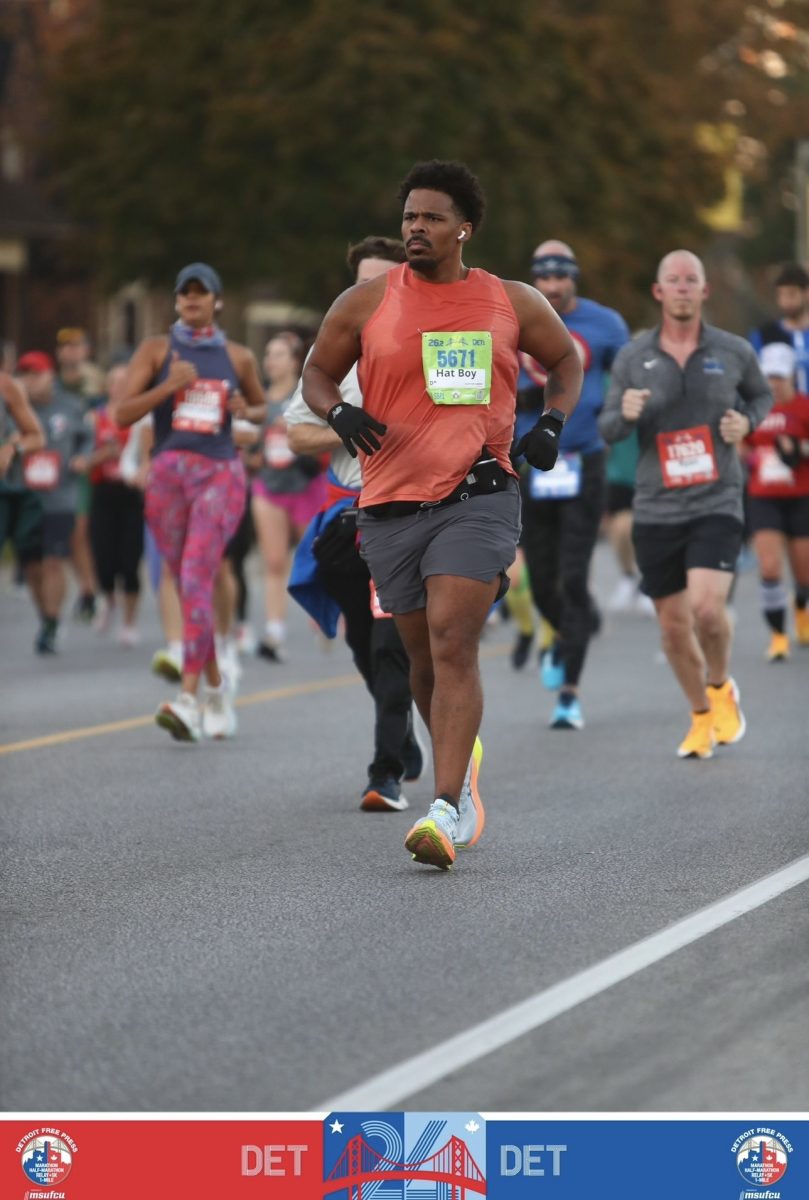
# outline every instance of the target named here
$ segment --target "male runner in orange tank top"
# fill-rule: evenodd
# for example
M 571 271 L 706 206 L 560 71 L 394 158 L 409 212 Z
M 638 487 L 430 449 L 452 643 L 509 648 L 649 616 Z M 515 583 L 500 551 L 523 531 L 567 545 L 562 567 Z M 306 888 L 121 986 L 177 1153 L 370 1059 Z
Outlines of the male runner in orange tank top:
M 415 165 L 400 187 L 407 263 L 374 280 L 344 291 L 327 313 L 303 376 L 303 397 L 314 413 L 328 420 L 352 455 L 362 454 L 363 488 L 360 503 L 361 551 L 369 565 L 383 610 L 393 613 L 410 659 L 412 693 L 433 740 L 436 801 L 408 833 L 405 844 L 416 860 L 446 869 L 454 863 L 455 849 L 475 844 L 485 821 L 476 779 L 482 751 L 477 735 L 483 710 L 477 648 L 490 605 L 504 592 L 520 529 L 520 499 L 509 455 L 513 435 L 518 348 L 526 351 L 549 369 L 545 413 L 515 449 L 540 470 L 554 467 L 560 431 L 578 399 L 582 377 L 581 360 L 564 325 L 546 299 L 526 283 L 506 281 L 463 263 L 462 250 L 480 226 L 486 204 L 479 182 L 464 164 L 435 160 Z M 339 384 L 358 359 L 364 408 L 340 404 Z

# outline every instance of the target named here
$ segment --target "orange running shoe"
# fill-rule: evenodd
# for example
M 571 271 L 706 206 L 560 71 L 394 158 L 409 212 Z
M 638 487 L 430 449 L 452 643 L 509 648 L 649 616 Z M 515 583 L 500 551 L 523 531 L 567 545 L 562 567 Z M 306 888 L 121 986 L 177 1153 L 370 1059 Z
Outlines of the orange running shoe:
M 714 732 L 714 712 L 710 709 L 703 712 L 692 712 L 691 716 L 692 720 L 691 726 L 685 738 L 678 748 L 677 755 L 681 758 L 691 758 L 708 759 L 712 757 L 716 742 Z
M 707 690 L 710 701 L 714 725 L 714 734 L 717 744 L 723 745 L 734 744 L 744 736 L 746 729 L 746 721 L 739 704 L 739 690 L 734 680 L 730 676 L 721 687 L 709 686 Z
M 801 646 L 809 646 L 809 608 L 801 609 L 796 607 L 794 611 L 795 631 L 797 643 Z
M 459 820 L 455 840 L 456 850 L 471 847 L 479 840 L 485 824 L 485 812 L 478 786 L 478 777 L 483 755 L 483 748 L 479 737 L 476 737 L 466 779 L 462 788 L 459 803 Z
M 770 643 L 767 652 L 767 661 L 774 662 L 786 661 L 790 655 L 790 643 L 788 635 L 774 631 L 771 636 Z

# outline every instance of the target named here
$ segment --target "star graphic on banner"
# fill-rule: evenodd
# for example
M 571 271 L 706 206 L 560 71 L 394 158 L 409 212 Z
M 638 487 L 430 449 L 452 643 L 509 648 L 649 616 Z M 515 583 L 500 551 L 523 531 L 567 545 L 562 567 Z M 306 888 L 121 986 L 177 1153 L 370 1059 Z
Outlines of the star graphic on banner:
M 332 1124 L 331 1122 L 330 1128 L 333 1133 L 343 1133 L 343 1123 L 339 1122 L 336 1118 Z

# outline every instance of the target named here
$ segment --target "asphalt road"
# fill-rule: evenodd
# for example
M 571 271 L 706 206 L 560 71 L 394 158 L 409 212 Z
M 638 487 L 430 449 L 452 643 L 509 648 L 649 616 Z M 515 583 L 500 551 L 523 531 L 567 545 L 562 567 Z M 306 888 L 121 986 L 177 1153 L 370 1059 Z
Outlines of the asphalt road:
M 643 946 L 659 947 L 662 932 L 809 855 L 809 649 L 778 666 L 766 665 L 754 573 L 739 581 L 734 666 L 749 724 L 746 739 L 707 762 L 678 761 L 674 751 L 687 726 L 685 704 L 658 654 L 655 622 L 636 616 L 610 617 L 592 647 L 582 691 L 587 727 L 582 733 L 548 730 L 551 702 L 533 666 L 515 674 L 507 658 L 513 630 L 503 622 L 488 632 L 481 655 L 485 694 L 483 792 L 488 818 L 484 838 L 446 874 L 413 864 L 401 844 L 410 822 L 432 799 L 429 777 L 409 789 L 411 813 L 363 815 L 357 806 L 370 753 L 371 706 L 341 641 L 325 652 L 299 613 L 293 615 L 289 663 L 245 662 L 238 738 L 231 743 L 182 747 L 152 725 L 150 715 L 167 690 L 147 669 L 159 640 L 153 599 L 144 602 L 142 649 L 125 650 L 72 623 L 57 661 L 34 656 L 30 605 L 0 580 L 0 802 L 3 920 L 0 935 L 0 1106 L 5 1111 L 323 1111 L 330 1100 L 356 1096 L 357 1107 L 502 1111 L 809 1111 L 808 868 L 771 898 L 750 900 L 680 945 L 643 964 Z M 603 598 L 615 577 L 609 553 L 599 546 L 594 581 Z M 629 972 L 611 981 L 609 959 L 627 949 Z M 525 1025 L 506 1011 L 522 1001 L 531 1009 Z M 544 999 L 560 994 L 562 1006 L 542 1016 Z

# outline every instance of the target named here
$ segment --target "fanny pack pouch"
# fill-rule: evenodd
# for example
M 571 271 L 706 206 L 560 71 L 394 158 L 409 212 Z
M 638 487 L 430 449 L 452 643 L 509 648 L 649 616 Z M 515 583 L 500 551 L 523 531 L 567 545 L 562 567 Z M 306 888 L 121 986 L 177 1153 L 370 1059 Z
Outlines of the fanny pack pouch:
M 484 452 L 480 459 L 474 463 L 461 486 L 463 488 L 465 483 L 470 485 L 471 494 L 476 495 L 491 494 L 504 491 L 510 476 L 484 446 Z

